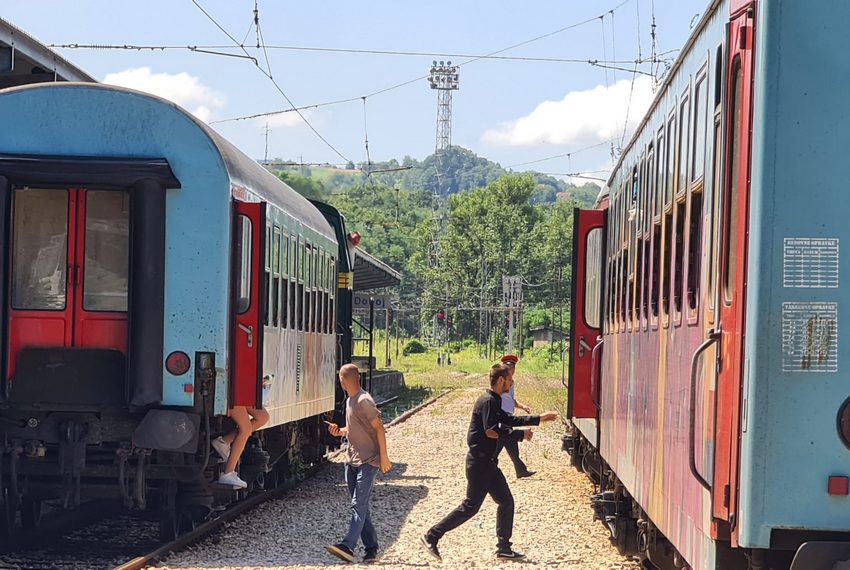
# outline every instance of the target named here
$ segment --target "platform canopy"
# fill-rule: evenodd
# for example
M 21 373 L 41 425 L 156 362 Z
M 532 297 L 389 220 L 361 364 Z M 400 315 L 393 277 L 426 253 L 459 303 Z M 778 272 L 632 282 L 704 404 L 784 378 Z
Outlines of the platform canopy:
M 97 82 L 95 79 L 60 55 L 33 38 L 6 20 L 0 18 L 0 89 L 35 83 L 58 81 Z
M 354 272 L 353 287 L 354 291 L 363 291 L 387 287 L 391 287 L 399 285 L 401 281 L 401 274 L 380 260 L 358 247 L 355 249 Z

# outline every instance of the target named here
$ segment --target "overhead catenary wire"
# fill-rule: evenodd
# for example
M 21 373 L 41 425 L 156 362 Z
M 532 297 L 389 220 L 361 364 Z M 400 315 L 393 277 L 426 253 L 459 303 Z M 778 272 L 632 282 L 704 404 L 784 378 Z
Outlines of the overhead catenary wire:
M 295 105 L 273 77 L 271 69 L 264 71 L 255 58 L 254 62 L 257 68 L 262 73 L 270 80 L 277 90 L 284 98 L 290 106 L 299 116 L 302 120 L 314 133 L 323 142 L 344 161 L 349 162 L 350 160 L 344 155 L 333 145 L 310 123 L 301 111 L 297 109 Z M 199 4 L 198 0 L 191 0 L 196 7 L 221 31 L 235 44 L 241 48 L 247 56 L 249 55 L 243 46 L 226 30 Z

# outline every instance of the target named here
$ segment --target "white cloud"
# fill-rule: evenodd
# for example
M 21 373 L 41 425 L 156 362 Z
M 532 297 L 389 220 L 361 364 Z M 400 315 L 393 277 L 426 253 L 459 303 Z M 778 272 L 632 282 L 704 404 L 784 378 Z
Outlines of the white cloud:
M 104 83 L 126 87 L 154 94 L 169 100 L 187 109 L 199 119 L 206 122 L 213 116 L 213 109 L 224 107 L 225 102 L 224 95 L 206 86 L 196 77 L 183 72 L 177 74 L 161 73 L 153 73 L 149 67 L 140 67 L 109 74 L 103 79 Z
M 561 101 L 546 101 L 539 104 L 529 115 L 503 123 L 497 127 L 486 131 L 482 136 L 482 142 L 496 146 L 526 146 L 542 144 L 574 144 L 589 145 L 621 136 L 628 108 L 628 119 L 627 136 L 636 127 L 651 103 L 653 96 L 650 76 L 640 76 L 634 81 L 633 90 L 631 80 L 621 80 L 607 88 L 601 85 L 589 90 L 569 92 Z
M 305 123 L 300 116 L 294 111 L 290 111 L 256 119 L 257 123 L 264 125 L 268 123 L 269 127 L 286 128 L 291 128 L 303 125 Z M 306 110 L 302 110 L 301 112 L 308 120 L 311 114 Z

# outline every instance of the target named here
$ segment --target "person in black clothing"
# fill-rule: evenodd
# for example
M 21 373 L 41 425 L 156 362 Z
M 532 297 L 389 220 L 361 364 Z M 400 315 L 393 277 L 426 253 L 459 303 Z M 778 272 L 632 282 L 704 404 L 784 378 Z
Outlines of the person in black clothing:
M 526 478 L 535 474 L 535 471 L 531 471 L 522 460 L 520 455 L 518 442 L 509 440 L 504 442 L 499 441 L 499 447 L 496 453 L 498 457 L 504 447 L 513 464 L 516 474 L 517 479 Z M 530 407 L 519 402 L 515 396 L 515 386 L 513 383 L 510 390 L 502 396 L 502 409 L 509 414 L 514 414 L 516 409 L 518 409 L 530 414 L 532 411 Z M 515 368 L 519 358 L 511 353 L 500 357 L 500 362 L 509 368 L 511 378 L 513 378 L 516 370 Z
M 501 406 L 502 395 L 509 391 L 513 381 L 508 367 L 499 364 L 490 369 L 490 389 L 477 400 L 473 409 L 467 439 L 469 449 L 466 459 L 467 492 L 465 498 L 461 504 L 420 538 L 420 542 L 435 559 L 442 560 L 437 544 L 445 533 L 456 528 L 474 516 L 480 508 L 488 493 L 497 504 L 497 559 L 520 560 L 526 556 L 513 550 L 511 541 L 514 511 L 514 501 L 506 480 L 497 463 L 498 442 L 532 440 L 532 430 L 514 430 L 513 427 L 539 425 L 541 421 L 550 421 L 557 418 L 557 412 L 551 411 L 538 416 L 516 416 L 505 413 Z

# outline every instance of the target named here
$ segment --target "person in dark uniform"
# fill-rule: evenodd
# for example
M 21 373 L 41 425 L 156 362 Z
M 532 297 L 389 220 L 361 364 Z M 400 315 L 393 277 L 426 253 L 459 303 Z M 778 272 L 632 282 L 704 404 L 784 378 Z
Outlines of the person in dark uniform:
M 497 504 L 497 559 L 520 560 L 526 556 L 513 550 L 511 541 L 514 512 L 514 501 L 506 480 L 497 463 L 498 442 L 532 440 L 532 430 L 514 430 L 513 427 L 538 425 L 543 421 L 550 421 L 557 418 L 557 412 L 550 411 L 538 416 L 516 416 L 505 413 L 501 406 L 502 396 L 510 390 L 513 380 L 508 367 L 498 363 L 489 371 L 490 389 L 477 400 L 473 409 L 467 439 L 469 449 L 466 459 L 466 469 L 467 485 L 466 496 L 462 503 L 420 538 L 422 545 L 436 560 L 441 560 L 438 543 L 445 533 L 456 528 L 474 516 L 480 508 L 488 493 Z
M 501 448 L 505 449 L 512 462 L 518 479 L 529 477 L 535 474 L 535 471 L 531 471 L 522 460 L 520 455 L 518 442 L 509 440 L 504 442 L 499 441 L 499 448 L 497 452 L 497 457 L 501 452 Z M 515 396 L 515 385 L 512 384 L 509 392 L 503 395 L 501 404 L 504 411 L 509 414 L 514 414 L 516 409 L 518 409 L 530 414 L 532 411 L 530 407 L 519 402 Z M 514 377 L 516 365 L 518 361 L 518 357 L 512 354 L 508 354 L 501 357 L 500 362 L 508 367 L 512 378 Z

